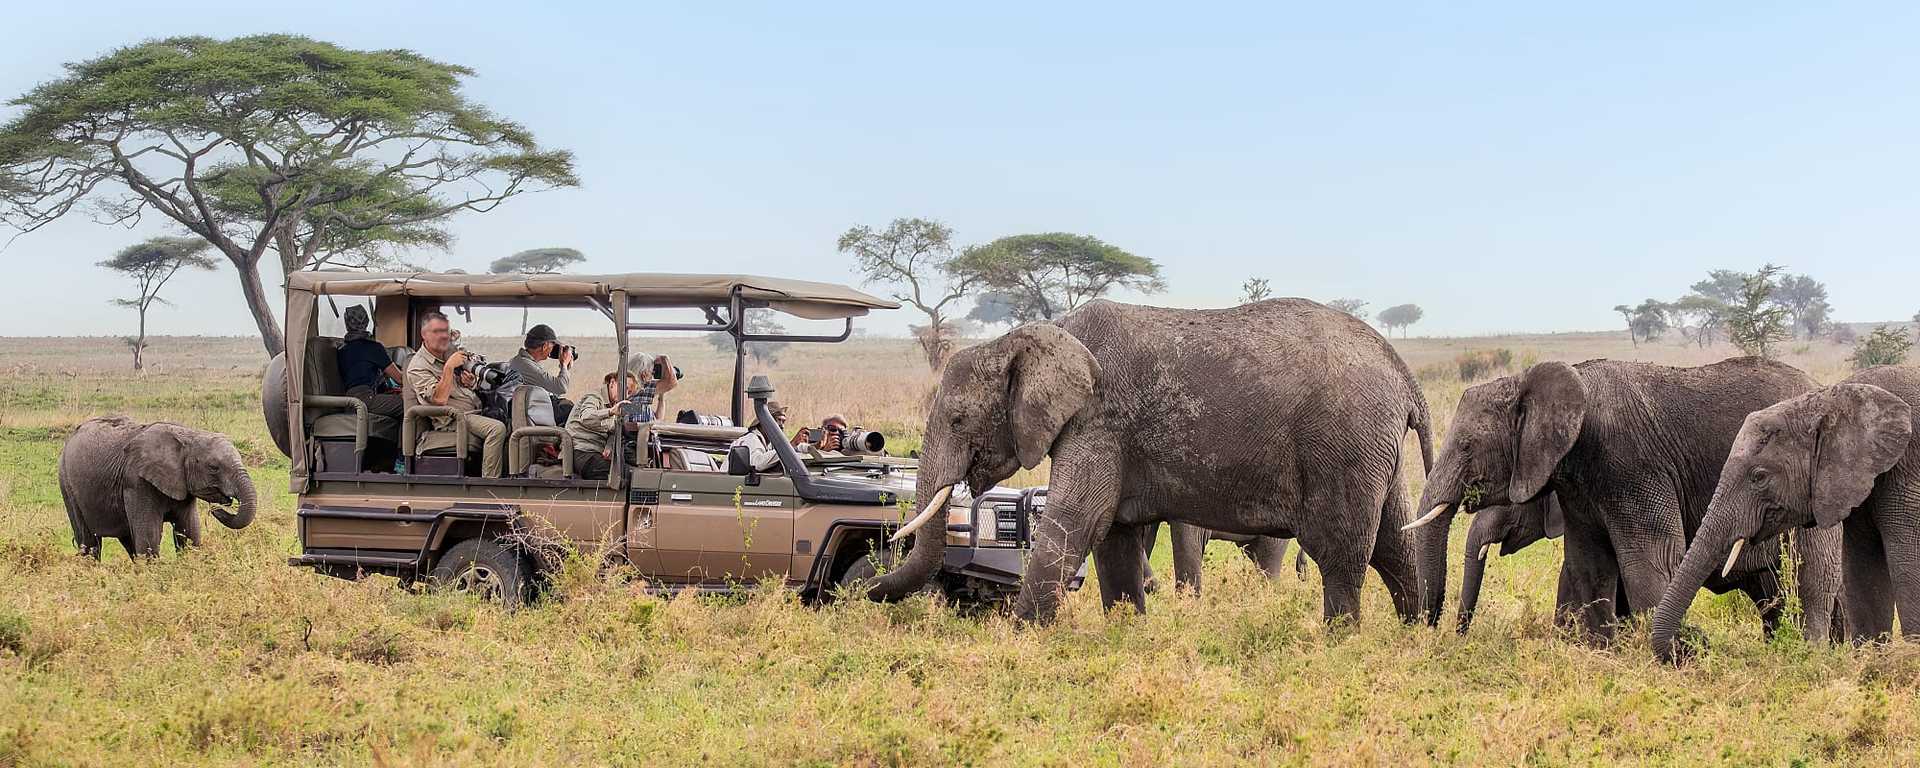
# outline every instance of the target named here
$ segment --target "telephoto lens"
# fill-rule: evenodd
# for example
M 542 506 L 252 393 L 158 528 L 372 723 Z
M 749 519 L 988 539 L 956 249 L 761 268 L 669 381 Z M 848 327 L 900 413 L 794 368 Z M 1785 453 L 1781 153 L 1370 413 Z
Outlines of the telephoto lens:
M 883 434 L 879 432 L 856 427 L 841 433 L 842 444 L 841 449 L 843 453 L 858 454 L 880 454 L 884 452 L 886 442 Z

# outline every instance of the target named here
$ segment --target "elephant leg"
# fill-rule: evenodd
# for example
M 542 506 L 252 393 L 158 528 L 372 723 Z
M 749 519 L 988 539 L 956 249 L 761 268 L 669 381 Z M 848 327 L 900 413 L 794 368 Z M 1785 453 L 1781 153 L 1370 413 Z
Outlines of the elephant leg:
M 1148 594 L 1155 594 L 1159 588 L 1157 578 L 1151 565 L 1151 559 L 1152 553 L 1157 544 L 1161 524 L 1157 521 L 1145 524 L 1142 538 L 1142 562 L 1143 578 L 1142 591 Z
M 1801 529 L 1792 532 L 1792 545 L 1796 563 L 1797 592 L 1802 606 L 1803 635 L 1809 643 L 1827 644 L 1845 636 L 1845 611 L 1840 607 L 1842 527 L 1833 526 L 1828 528 Z
M 1239 544 L 1240 548 L 1269 579 L 1278 579 L 1283 572 L 1286 557 L 1291 543 L 1290 539 L 1268 536 L 1260 536 L 1249 542 Z
M 1324 525 L 1306 526 L 1296 531 L 1301 550 L 1311 556 L 1322 576 L 1324 618 L 1328 622 L 1358 622 L 1361 591 L 1377 531 L 1377 522 L 1369 515 L 1347 515 L 1342 517 L 1363 521 L 1367 526 L 1353 531 L 1339 525 L 1337 519 L 1327 519 Z M 1345 509 L 1329 499 L 1323 498 L 1308 502 L 1318 509 Z
M 1177 587 L 1198 595 L 1201 588 L 1201 570 L 1206 547 L 1212 533 L 1207 529 L 1185 523 L 1173 523 L 1171 527 L 1173 543 L 1175 576 Z
M 1103 535 L 1112 524 L 1119 501 L 1121 477 L 1118 448 L 1109 441 L 1088 440 L 1067 456 L 1055 456 L 1046 511 L 1033 523 L 1031 551 L 1019 594 L 1014 601 L 1014 616 L 1021 621 L 1045 623 L 1053 619 L 1069 581 L 1086 559 L 1096 537 Z
M 193 508 L 193 504 L 190 500 L 181 507 L 173 517 L 173 535 L 175 551 L 182 551 L 189 547 L 200 547 L 202 540 L 202 530 L 199 517 Z
M 1576 632 L 1587 642 L 1603 645 L 1611 642 L 1618 610 L 1623 597 L 1618 564 L 1603 531 L 1578 531 L 1569 527 L 1565 537 L 1565 550 L 1558 587 L 1555 616 L 1556 624 Z
M 66 488 L 63 481 L 62 486 L 63 503 L 69 519 L 77 552 L 83 556 L 91 555 L 97 559 L 100 538 L 92 533 L 87 526 L 74 498 L 74 494 Z
M 1140 540 L 1144 535 L 1144 526 L 1114 525 L 1095 548 L 1093 554 L 1104 608 L 1109 610 L 1122 601 L 1130 602 L 1137 613 L 1145 613 L 1143 559 L 1137 555 L 1143 549 Z
M 1370 563 L 1381 578 L 1394 602 L 1398 615 L 1404 623 L 1412 624 L 1420 621 L 1424 610 L 1418 568 L 1417 541 L 1415 532 L 1399 530 L 1413 519 L 1402 488 L 1397 469 L 1390 477 L 1370 559 Z
M 1882 552 L 1892 589 L 1891 593 L 1903 635 L 1909 640 L 1920 639 L 1920 521 L 1915 520 L 1915 510 L 1907 509 L 1891 513 L 1882 511 L 1874 516 L 1881 534 Z
M 1843 553 L 1843 589 L 1851 637 L 1854 643 L 1878 642 L 1891 636 L 1893 621 L 1893 589 L 1878 526 L 1868 515 L 1856 514 L 1844 520 Z
M 156 495 L 142 490 L 129 489 L 123 493 L 127 526 L 132 543 L 128 553 L 135 557 L 158 557 L 161 541 L 163 521 L 166 517 L 164 505 L 148 497 Z

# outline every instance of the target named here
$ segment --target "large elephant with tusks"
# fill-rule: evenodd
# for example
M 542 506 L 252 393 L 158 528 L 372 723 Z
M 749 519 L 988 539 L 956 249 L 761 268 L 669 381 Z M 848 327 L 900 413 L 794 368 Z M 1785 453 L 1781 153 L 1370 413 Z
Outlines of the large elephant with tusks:
M 951 486 L 965 481 L 977 494 L 1051 456 L 1049 503 L 1033 522 L 1033 550 L 1013 612 L 1023 620 L 1050 621 L 1068 581 L 1090 553 L 1096 561 L 1103 605 L 1125 600 L 1144 611 L 1142 537 L 1151 522 L 1182 522 L 1217 531 L 1296 538 L 1322 571 L 1326 618 L 1356 618 L 1365 571 L 1370 565 L 1381 575 L 1403 620 L 1414 621 L 1422 607 L 1415 542 L 1400 526 L 1412 519 L 1398 478 L 1404 436 L 1409 427 L 1419 434 L 1423 466 L 1430 455 L 1429 415 L 1424 398 L 1401 359 L 1378 333 L 1356 318 L 1305 299 L 1274 299 L 1221 310 L 1168 309 L 1095 301 L 1050 324 L 1032 324 L 956 354 L 947 365 L 928 417 L 917 482 L 920 512 L 900 533 L 902 537 L 944 514 Z M 917 537 L 905 563 L 870 586 L 869 596 L 889 600 L 910 594 L 928 579 L 944 556 L 944 539 L 938 534 Z

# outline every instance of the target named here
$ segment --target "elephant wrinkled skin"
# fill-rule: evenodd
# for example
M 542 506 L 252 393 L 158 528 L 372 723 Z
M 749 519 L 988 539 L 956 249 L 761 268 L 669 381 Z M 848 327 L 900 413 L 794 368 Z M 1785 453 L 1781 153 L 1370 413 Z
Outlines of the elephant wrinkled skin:
M 200 545 L 200 525 L 195 509 L 196 498 L 217 505 L 236 503 L 236 513 L 215 506 L 210 513 L 228 528 L 244 528 L 254 519 L 257 503 L 256 491 L 238 452 L 226 436 L 165 422 L 140 424 L 123 417 L 94 418 L 79 425 L 63 446 L 58 469 L 60 488 L 79 552 L 99 559 L 103 538 L 117 538 L 131 556 L 158 556 L 163 524 L 172 523 L 175 549 Z
M 1033 550 L 1013 612 L 1023 620 L 1047 621 L 1054 615 L 1066 583 L 1090 552 L 1096 561 L 1104 605 L 1127 599 L 1144 611 L 1142 540 L 1147 522 L 1172 521 L 1230 533 L 1295 538 L 1322 571 L 1326 617 L 1357 618 L 1361 586 L 1368 566 L 1380 573 L 1403 620 L 1416 620 L 1422 597 L 1413 537 L 1399 529 L 1410 518 L 1397 474 L 1406 430 L 1419 432 L 1423 463 L 1430 452 L 1426 401 L 1403 363 L 1384 339 L 1363 321 L 1304 299 L 1275 299 L 1222 310 L 1168 309 L 1094 301 L 1051 324 L 1031 324 L 955 354 L 945 369 L 928 417 L 916 488 L 925 512 L 949 486 L 965 481 L 977 493 L 1052 456 L 1049 502 L 1033 524 Z M 925 582 L 945 554 L 943 538 L 919 536 L 904 566 L 880 578 L 868 593 L 879 600 L 903 597 Z
M 1677 657 L 1676 633 L 1701 582 L 1714 576 L 1735 550 L 1790 530 L 1803 537 L 1839 535 L 1842 549 L 1844 608 L 1850 634 L 1856 642 L 1876 640 L 1891 633 L 1896 607 L 1906 636 L 1920 638 L 1920 441 L 1913 440 L 1920 403 L 1920 370 L 1895 365 L 1862 370 L 1842 382 L 1774 405 L 1748 416 L 1728 454 L 1700 532 L 1655 613 L 1650 640 L 1657 656 L 1669 662 Z
M 1426 526 L 1421 535 L 1422 573 L 1444 574 L 1448 533 L 1454 511 L 1529 502 L 1547 491 L 1555 492 L 1565 520 L 1565 551 L 1556 605 L 1556 620 L 1580 628 L 1591 641 L 1610 642 L 1618 615 L 1650 611 L 1659 601 L 1700 523 L 1719 478 L 1719 469 L 1746 415 L 1812 389 L 1815 383 L 1796 368 L 1757 358 L 1736 358 L 1691 369 L 1599 359 L 1580 363 L 1542 362 L 1520 374 L 1477 385 L 1465 391 L 1419 504 Z M 1749 550 L 1726 576 L 1705 583 L 1718 593 L 1740 588 L 1757 602 L 1770 632 L 1782 613 L 1777 566 L 1778 540 Z M 1823 594 L 1802 594 L 1808 623 L 1825 628 L 1838 592 L 1836 584 Z M 1428 585 L 1427 600 L 1435 617 L 1444 598 L 1444 581 Z M 1838 551 L 1830 545 L 1813 553 L 1825 567 L 1838 562 Z

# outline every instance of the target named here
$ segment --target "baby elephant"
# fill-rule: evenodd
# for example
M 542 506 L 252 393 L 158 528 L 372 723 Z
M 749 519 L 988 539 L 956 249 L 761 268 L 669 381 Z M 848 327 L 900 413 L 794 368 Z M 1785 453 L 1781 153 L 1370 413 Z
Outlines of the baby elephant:
M 225 436 L 166 422 L 141 424 L 121 416 L 92 419 L 80 425 L 65 442 L 59 464 L 59 483 L 79 552 L 100 559 L 102 537 L 117 538 L 132 556 L 158 556 L 162 524 L 171 522 L 176 549 L 200 544 L 200 529 L 194 506 L 195 498 L 220 506 L 237 501 L 237 514 L 216 506 L 210 513 L 228 528 L 239 529 L 250 524 L 256 512 L 256 491 L 236 449 Z

